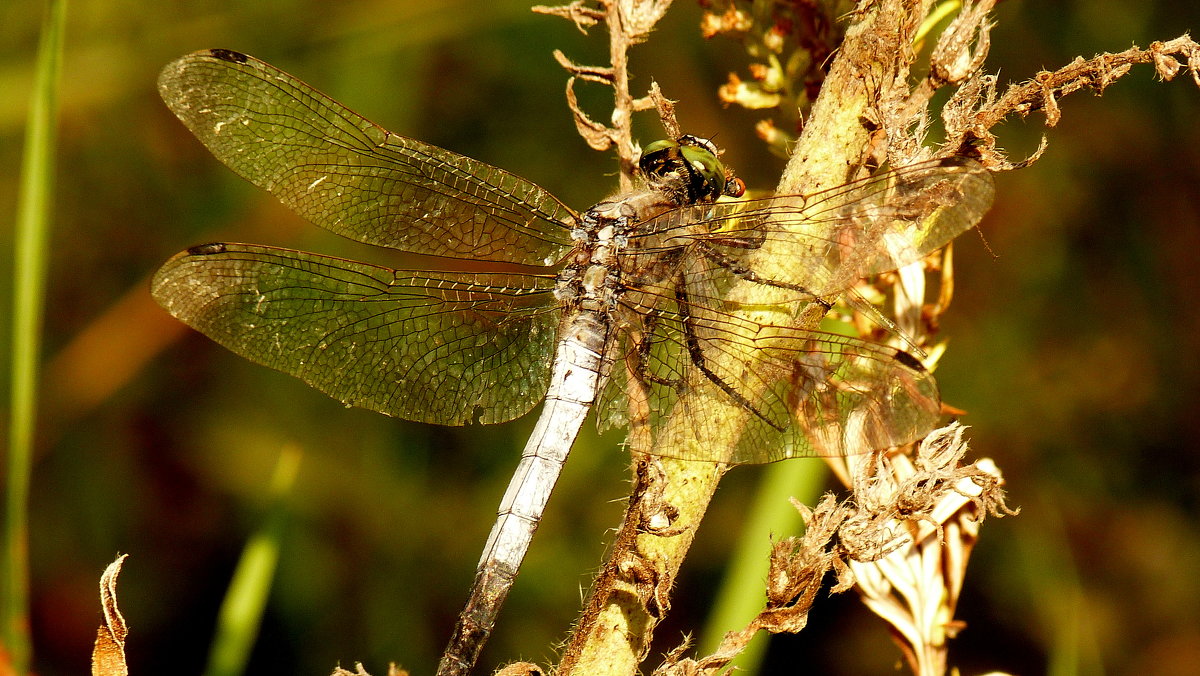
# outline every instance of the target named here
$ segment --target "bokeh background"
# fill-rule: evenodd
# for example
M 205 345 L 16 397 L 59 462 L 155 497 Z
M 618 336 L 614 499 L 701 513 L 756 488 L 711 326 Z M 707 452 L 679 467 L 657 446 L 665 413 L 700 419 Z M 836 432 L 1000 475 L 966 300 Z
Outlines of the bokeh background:
M 429 674 L 461 603 L 498 500 L 534 417 L 491 428 L 448 429 L 406 423 L 342 406 L 284 376 L 241 360 L 172 321 L 147 296 L 148 277 L 165 258 L 188 245 L 215 240 L 250 241 L 335 253 L 355 250 L 296 217 L 214 161 L 161 104 L 154 87 L 158 69 L 184 52 L 215 46 L 243 50 L 296 74 L 388 128 L 512 170 L 583 208 L 615 187 L 613 159 L 590 151 L 576 135 L 562 95 L 565 75 L 549 55 L 557 47 L 579 63 L 604 63 L 604 39 L 509 0 L 178 2 L 75 0 L 69 7 L 57 200 L 45 334 L 44 385 L 33 488 L 31 556 L 36 670 L 46 676 L 85 673 L 99 617 L 96 578 L 116 553 L 130 553 L 120 585 L 132 674 L 199 673 L 205 662 L 218 606 L 244 541 L 262 519 L 269 476 L 282 447 L 295 445 L 303 457 L 276 583 L 251 664 L 256 673 L 322 673 L 360 660 L 377 673 L 390 661 Z M 969 627 L 954 644 L 952 660 L 967 672 L 1184 674 L 1200 665 L 1200 414 L 1200 314 L 1194 305 L 1200 284 L 1200 90 L 1185 77 L 1163 84 L 1144 66 L 1099 96 L 1071 95 L 1044 158 L 1030 169 L 997 177 L 998 201 L 979 231 L 963 236 L 956 248 L 957 296 L 943 326 L 950 346 L 938 373 L 946 402 L 965 410 L 975 453 L 998 461 L 1021 516 L 986 523 L 958 615 Z M 484 660 L 487 665 L 519 657 L 545 662 L 568 627 L 620 513 L 628 478 L 619 436 L 587 433 L 574 454 Z M 989 66 L 1005 83 L 1084 57 L 1200 29 L 1200 6 L 1190 2 L 1129 0 L 1013 1 L 1000 3 Z M 635 85 L 661 81 L 689 131 L 718 138 L 728 161 L 754 187 L 771 187 L 782 166 L 752 135 L 756 115 L 716 105 L 715 89 L 746 60 L 737 44 L 698 37 L 699 8 L 681 0 L 652 40 L 634 52 Z M 7 354 L 12 213 L 41 1 L 11 0 L 0 5 L 0 292 L 0 352 Z M 763 673 L 890 673 L 900 658 L 881 623 L 847 595 L 820 599 L 807 632 L 773 641 Z M 730 474 L 684 570 L 663 645 L 700 626 L 761 468 L 740 468 Z M 998 130 L 1015 157 L 1033 149 L 1043 129 L 1037 115 Z M 585 88 L 584 104 L 603 118 L 607 92 Z M 660 133 L 648 123 L 638 133 L 644 143 Z

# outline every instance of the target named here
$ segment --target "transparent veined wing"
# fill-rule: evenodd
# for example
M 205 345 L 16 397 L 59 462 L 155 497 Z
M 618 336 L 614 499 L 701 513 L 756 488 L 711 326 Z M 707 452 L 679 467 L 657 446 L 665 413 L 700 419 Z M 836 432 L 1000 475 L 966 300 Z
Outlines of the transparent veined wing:
M 669 247 L 691 242 L 695 252 L 729 268 L 751 272 L 766 283 L 786 286 L 820 298 L 840 293 L 864 276 L 895 269 L 920 259 L 978 223 L 993 201 L 994 187 L 989 171 L 971 160 L 954 158 L 928 161 L 894 169 L 810 195 L 790 195 L 687 207 L 665 213 L 647 223 L 642 232 Z
M 600 427 L 646 424 L 652 444 L 647 452 L 689 459 L 737 464 L 771 462 L 792 457 L 853 455 L 918 440 L 937 425 L 942 407 L 934 378 L 913 356 L 891 347 L 838 334 L 756 322 L 737 314 L 719 297 L 731 274 L 708 261 L 690 260 L 678 270 L 674 286 L 664 285 L 626 296 L 621 346 L 613 350 L 612 378 L 600 397 Z M 740 412 L 728 418 L 717 413 L 732 410 Z
M 255 58 L 227 50 L 212 49 L 183 56 L 163 69 L 157 85 L 167 105 L 216 157 L 249 181 L 271 192 L 283 203 L 313 223 L 354 240 L 417 253 L 546 266 L 558 260 L 571 248 L 570 229 L 575 213 L 537 185 L 498 168 L 437 147 L 388 132 L 301 81 Z
M 171 314 L 241 356 L 296 377 L 342 402 L 410 420 L 450 425 L 503 422 L 524 414 L 545 396 L 560 314 L 553 294 L 554 278 L 528 275 L 404 271 L 285 249 L 243 244 L 213 244 L 194 247 L 173 257 L 154 275 L 152 294 Z

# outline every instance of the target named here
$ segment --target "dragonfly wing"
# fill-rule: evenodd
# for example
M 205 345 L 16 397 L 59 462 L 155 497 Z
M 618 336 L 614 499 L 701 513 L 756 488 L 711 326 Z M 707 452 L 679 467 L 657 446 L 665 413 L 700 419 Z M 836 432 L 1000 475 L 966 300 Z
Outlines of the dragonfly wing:
M 895 269 L 920 259 L 978 223 L 993 201 L 994 187 L 989 171 L 971 160 L 954 158 L 924 162 L 888 171 L 811 195 L 794 195 L 685 207 L 659 216 L 648 224 L 644 231 L 658 240 L 677 244 L 682 237 L 694 242 L 698 252 L 729 268 L 750 271 L 768 283 L 795 289 L 812 296 L 830 296 L 842 292 L 864 276 Z
M 297 377 L 342 402 L 410 420 L 450 425 L 503 422 L 524 414 L 545 395 L 559 317 L 551 278 L 523 275 L 401 271 L 302 252 L 255 245 L 214 244 L 195 247 L 170 259 L 156 274 L 151 285 L 155 299 L 173 315 L 243 357 Z
M 313 223 L 354 240 L 417 253 L 537 265 L 554 263 L 571 248 L 570 229 L 576 214 L 539 186 L 498 168 L 437 147 L 388 132 L 301 81 L 252 57 L 220 49 L 192 53 L 169 64 L 160 75 L 158 86 L 165 103 L 218 159 Z
M 911 355 L 890 347 L 837 334 L 758 324 L 695 303 L 672 303 L 664 298 L 659 310 L 626 323 L 624 352 L 614 362 L 612 377 L 600 400 L 601 425 L 644 424 L 653 443 L 648 452 L 687 459 L 738 464 L 771 462 L 791 457 L 851 455 L 904 444 L 921 438 L 938 424 L 940 401 L 934 378 Z
M 808 211 L 815 230 L 826 232 L 818 238 L 829 244 L 817 254 L 822 256 L 816 285 L 821 295 L 840 292 L 862 277 L 896 269 L 919 260 L 977 224 L 990 207 L 994 198 L 994 186 L 990 172 L 972 160 L 953 158 L 922 163 L 886 172 L 810 198 Z M 788 243 L 787 233 L 791 224 L 785 223 L 784 227 L 771 229 L 774 238 Z M 784 246 L 784 255 L 797 251 L 795 245 Z

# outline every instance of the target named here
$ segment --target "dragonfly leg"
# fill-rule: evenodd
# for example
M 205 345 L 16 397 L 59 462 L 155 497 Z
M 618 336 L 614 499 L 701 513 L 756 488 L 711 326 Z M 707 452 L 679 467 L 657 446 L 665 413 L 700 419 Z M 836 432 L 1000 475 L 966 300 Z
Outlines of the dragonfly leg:
M 681 277 L 676 286 L 676 299 L 682 323 L 686 346 L 692 363 L 701 373 L 742 407 L 749 411 L 777 430 L 782 431 L 783 426 L 769 418 L 742 394 L 708 366 L 697 332 L 694 317 L 691 313 L 689 298 L 684 281 Z
M 759 275 L 736 259 L 721 252 L 712 247 L 708 242 L 702 239 L 696 239 L 695 243 L 698 249 L 703 255 L 714 263 L 740 278 L 753 283 L 790 290 L 811 298 L 820 303 L 825 304 L 813 291 L 803 285 L 765 278 Z M 730 243 L 722 240 L 723 245 Z

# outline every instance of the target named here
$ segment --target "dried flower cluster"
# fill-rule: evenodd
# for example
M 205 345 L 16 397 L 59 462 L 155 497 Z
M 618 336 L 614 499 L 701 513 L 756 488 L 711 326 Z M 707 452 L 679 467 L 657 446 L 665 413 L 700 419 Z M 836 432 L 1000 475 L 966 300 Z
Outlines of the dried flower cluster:
M 915 459 L 901 453 L 866 458 L 858 470 L 852 496 L 842 501 L 828 493 L 814 510 L 794 501 L 806 524 L 804 536 L 777 541 L 771 556 L 765 609 L 742 630 L 728 633 L 718 650 L 702 659 L 683 658 L 684 646 L 674 651 L 654 673 L 658 676 L 685 676 L 720 673 L 760 629 L 773 633 L 796 632 L 803 629 L 826 574 L 832 571 L 837 579 L 833 593 L 856 588 L 869 608 L 889 622 L 915 673 L 926 674 L 945 673 L 947 641 L 959 626 L 952 618 L 971 550 L 984 517 L 1011 514 L 1004 501 L 999 472 L 989 460 L 961 466 L 967 447 L 961 425 L 954 424 L 934 432 L 916 447 Z
M 839 19 L 853 8 L 854 3 L 847 0 L 816 0 L 804 3 L 766 3 L 732 0 L 707 10 L 701 24 L 701 33 L 705 38 L 722 37 L 739 40 L 752 62 L 747 65 L 748 80 L 730 72 L 726 84 L 718 90 L 720 102 L 755 110 L 769 110 L 779 119 L 765 118 L 756 125 L 756 133 L 779 155 L 784 156 L 800 130 L 803 116 L 818 93 L 825 74 L 823 67 L 841 40 L 845 26 Z

